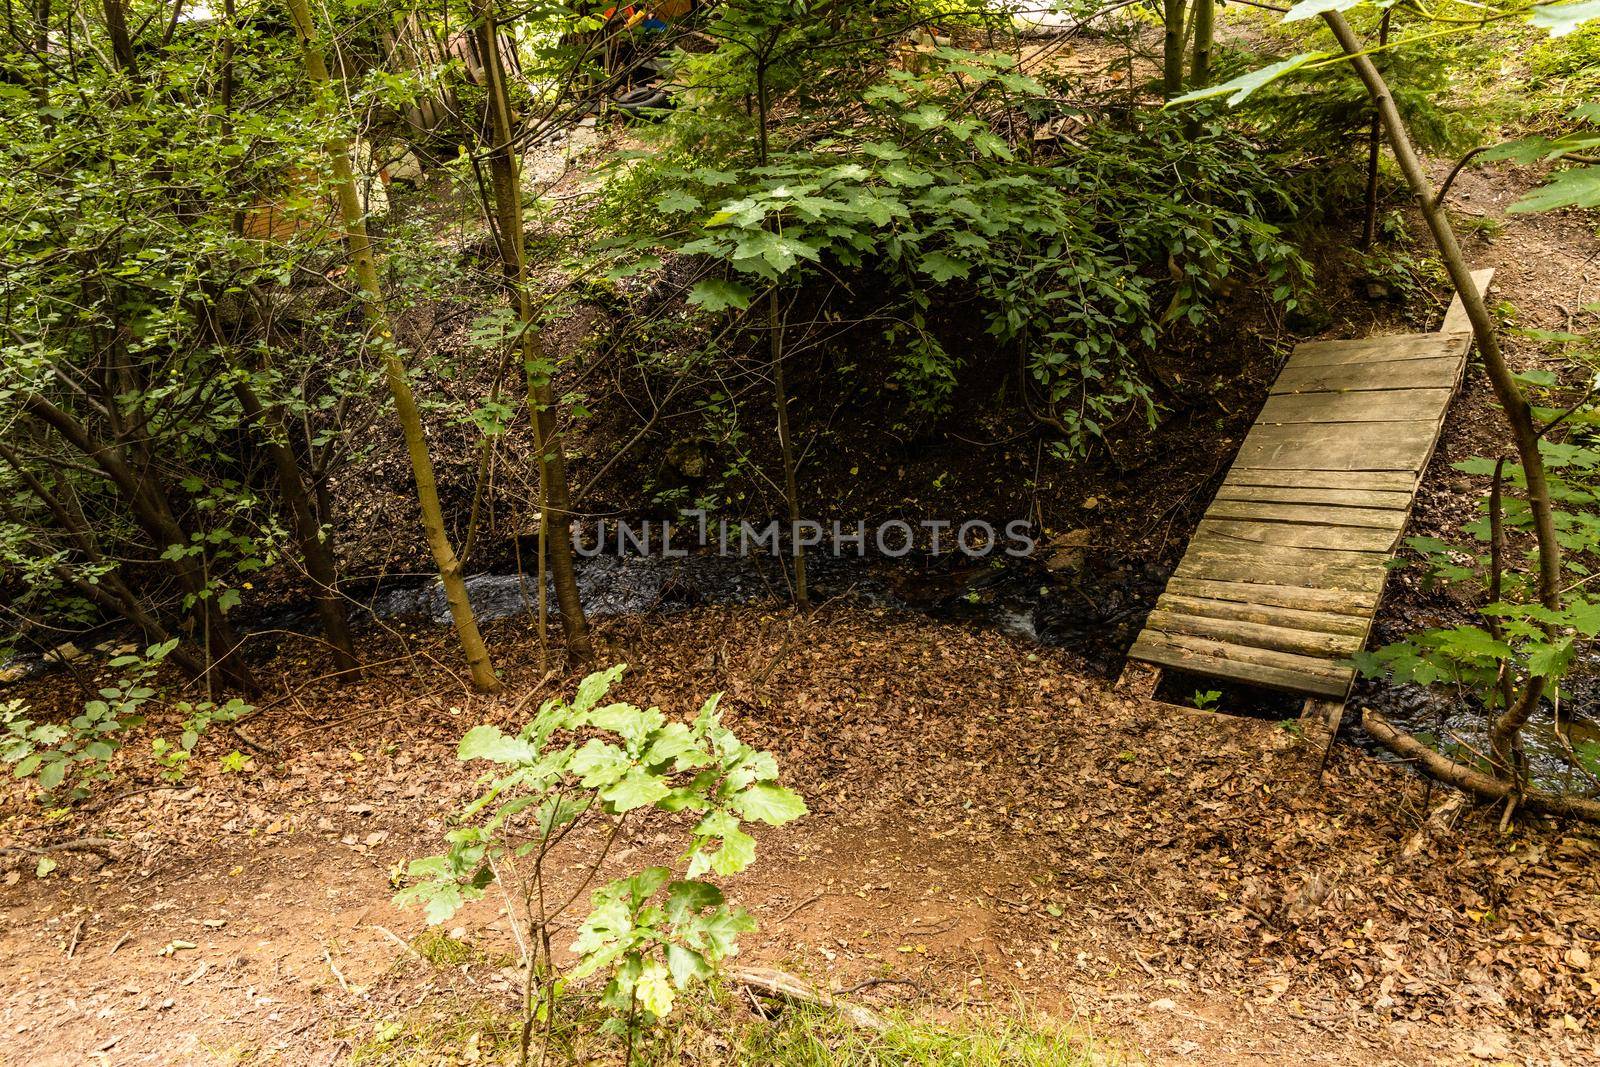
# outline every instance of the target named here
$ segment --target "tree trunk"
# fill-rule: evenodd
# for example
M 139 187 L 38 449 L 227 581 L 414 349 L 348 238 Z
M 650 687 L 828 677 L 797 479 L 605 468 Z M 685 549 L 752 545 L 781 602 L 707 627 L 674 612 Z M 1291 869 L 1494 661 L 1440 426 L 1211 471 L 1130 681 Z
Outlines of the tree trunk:
M 767 304 L 770 360 L 773 374 L 778 443 L 780 448 L 789 521 L 792 559 L 795 579 L 795 600 L 802 609 L 810 605 L 805 554 L 799 538 L 801 511 L 798 498 L 796 465 L 790 430 L 786 385 L 783 366 L 783 326 L 777 291 L 775 286 L 768 293 Z
M 1397 729 L 1375 712 L 1363 711 L 1362 726 L 1369 735 L 1398 755 L 1415 762 L 1434 778 L 1486 800 L 1500 800 L 1519 794 L 1518 804 L 1526 809 L 1552 815 L 1577 818 L 1590 822 L 1600 822 L 1600 800 L 1569 795 L 1529 791 L 1518 792 L 1517 784 L 1475 770 L 1434 750 L 1404 731 Z
M 344 600 L 338 590 L 337 567 L 330 545 L 324 538 L 306 490 L 300 462 L 289 442 L 278 409 L 266 410 L 249 384 L 241 380 L 235 384 L 235 393 L 245 414 L 265 440 L 276 473 L 283 510 L 293 532 L 307 575 L 311 580 L 316 609 L 342 680 L 352 680 L 361 665 L 355 654 Z
M 1184 58 L 1184 38 L 1185 0 L 1163 0 L 1163 20 L 1164 26 L 1163 49 L 1163 96 L 1169 99 L 1179 94 L 1183 84 Z
M 518 160 L 513 146 L 512 118 L 493 0 L 479 0 L 479 43 L 483 53 L 493 142 L 489 153 L 499 254 L 519 323 L 529 411 L 540 460 L 541 492 L 541 564 L 548 558 L 569 655 L 582 662 L 593 660 L 593 650 L 576 583 L 571 536 L 571 506 L 563 443 L 560 439 L 551 370 L 537 327 L 528 281 Z M 541 627 L 544 621 L 545 582 L 541 573 L 539 584 Z
M 799 504 L 795 456 L 792 444 L 786 384 L 783 365 L 783 319 L 780 306 L 778 287 L 775 283 L 769 290 L 766 298 L 769 356 L 773 377 L 777 435 L 784 476 L 784 485 L 795 582 L 794 593 L 797 606 L 804 610 L 810 603 L 804 547 L 799 544 L 799 526 L 801 511 Z M 767 53 L 763 52 L 757 62 L 756 77 L 756 100 L 758 127 L 758 160 L 763 167 L 767 164 L 769 156 L 769 125 L 771 106 L 767 73 Z
M 136 79 L 140 76 L 140 72 L 126 21 L 125 14 L 121 0 L 103 0 L 102 8 L 115 59 L 118 65 L 131 77 Z
M 1194 34 L 1189 84 L 1190 90 L 1202 88 L 1209 84 L 1214 40 L 1215 0 L 1194 0 Z
M 405 366 L 390 325 L 352 172 L 348 141 L 335 133 L 327 137 L 326 144 L 348 256 L 362 293 L 369 337 L 379 350 L 411 462 L 425 533 L 434 557 L 459 640 L 468 663 L 473 687 L 482 692 L 495 692 L 501 688 L 475 619 L 459 564 L 447 533 L 422 423 Z M 314 42 L 315 31 L 306 0 L 287 0 L 289 11 L 300 36 L 307 75 L 319 106 L 330 94 L 331 84 L 324 56 Z
M 1339 12 L 1324 12 L 1324 18 L 1370 95 L 1397 161 L 1427 223 L 1473 329 L 1473 333 L 1499 403 L 1512 432 L 1526 484 L 1539 554 L 1538 592 L 1541 604 L 1551 610 L 1560 610 L 1560 553 L 1543 461 L 1538 448 L 1538 435 L 1528 401 L 1503 358 L 1491 315 L 1477 289 L 1450 222 L 1436 199 L 1388 86 L 1346 20 Z M 1518 701 L 1497 718 L 1490 728 L 1490 750 L 1498 774 L 1508 778 L 1514 775 L 1512 752 L 1516 737 L 1535 709 L 1544 690 L 1545 678 L 1535 675 L 1529 678 Z

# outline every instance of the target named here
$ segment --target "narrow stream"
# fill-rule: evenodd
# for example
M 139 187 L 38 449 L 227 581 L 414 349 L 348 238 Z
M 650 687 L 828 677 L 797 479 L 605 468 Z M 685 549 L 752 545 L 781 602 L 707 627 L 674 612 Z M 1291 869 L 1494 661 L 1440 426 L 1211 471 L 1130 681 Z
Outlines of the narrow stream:
M 1089 672 L 1111 679 L 1122 669 L 1129 648 L 1166 583 L 1168 571 L 1145 558 L 1094 549 L 1070 570 L 1052 571 L 1035 558 L 979 561 L 960 556 L 882 559 L 817 555 L 807 558 L 814 601 L 840 598 L 919 611 L 935 617 L 993 629 L 1018 640 L 1071 651 Z M 773 557 L 695 554 L 681 557 L 603 555 L 577 560 L 579 591 L 590 617 L 675 612 L 695 607 L 787 599 L 790 590 L 784 565 Z M 1485 711 L 1451 692 L 1359 678 L 1349 704 L 1353 712 L 1367 706 L 1469 762 L 1485 749 Z M 441 586 L 431 577 L 407 576 L 380 582 L 363 598 L 355 620 L 421 618 L 442 626 L 451 622 Z M 1600 745 L 1600 654 L 1590 649 L 1561 701 L 1562 731 L 1571 746 Z M 467 579 L 468 592 L 481 623 L 537 613 L 533 578 L 515 573 L 483 573 Z M 1555 728 L 1554 707 L 1547 701 L 1525 731 L 1525 746 L 1535 778 L 1546 786 L 1573 786 L 1575 777 Z M 1218 710 L 1269 718 L 1293 717 L 1299 699 L 1254 690 L 1225 688 Z M 310 608 L 296 606 L 260 613 L 243 625 L 246 631 L 315 629 Z M 1176 678 L 1162 698 L 1178 702 L 1191 700 L 1190 679 Z M 43 669 L 37 658 L 18 658 L 18 677 Z M 1379 756 L 1385 756 L 1357 727 L 1353 739 Z

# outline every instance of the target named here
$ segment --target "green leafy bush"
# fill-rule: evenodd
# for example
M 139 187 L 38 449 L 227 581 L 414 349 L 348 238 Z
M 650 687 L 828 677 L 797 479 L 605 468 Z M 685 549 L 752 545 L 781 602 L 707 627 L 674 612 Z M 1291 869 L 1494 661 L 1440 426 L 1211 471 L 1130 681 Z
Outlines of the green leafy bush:
M 1145 363 L 1162 338 L 1209 325 L 1223 300 L 1255 281 L 1271 301 L 1291 309 L 1309 270 L 1274 222 L 1295 212 L 1256 145 L 1218 128 L 1190 140 L 1177 117 L 1153 113 L 1126 124 L 1088 123 L 1066 155 L 1049 158 L 1016 137 L 1030 107 L 1046 115 L 1059 105 L 1049 88 L 1017 70 L 1009 55 L 938 48 L 922 73 L 890 69 L 830 125 L 828 134 L 770 152 L 766 165 L 687 153 L 637 166 L 615 190 L 610 217 L 624 235 L 608 247 L 629 272 L 655 267 L 665 253 L 695 258 L 709 275 L 694 285 L 689 301 L 711 313 L 746 310 L 763 290 L 826 281 L 877 300 L 866 320 L 881 323 L 886 381 L 906 399 L 908 419 L 946 413 L 959 376 L 977 357 L 946 342 L 954 323 L 974 316 L 995 342 L 987 358 L 1021 362 L 1042 417 L 1060 429 L 1064 451 L 1080 456 L 1114 424 L 1133 416 L 1153 417 L 1155 401 Z
M 177 643 L 175 639 L 148 647 L 143 654 L 118 655 L 108 665 L 125 671 L 117 682 L 100 690 L 97 698 L 86 703 L 81 713 L 64 723 L 40 722 L 30 718 L 28 706 L 16 699 L 0 707 L 0 761 L 12 765 L 15 778 L 35 777 L 47 798 L 70 780 L 69 799 L 81 799 L 93 784 L 111 779 L 109 761 L 125 745 L 127 731 L 146 723 L 143 706 L 158 695 L 153 680 Z M 235 721 L 255 709 L 237 697 L 219 705 L 210 701 L 180 702 L 174 706 L 184 717 L 183 728 L 176 743 L 159 736 L 152 740 L 152 754 L 167 781 L 180 781 L 202 734 L 214 723 Z

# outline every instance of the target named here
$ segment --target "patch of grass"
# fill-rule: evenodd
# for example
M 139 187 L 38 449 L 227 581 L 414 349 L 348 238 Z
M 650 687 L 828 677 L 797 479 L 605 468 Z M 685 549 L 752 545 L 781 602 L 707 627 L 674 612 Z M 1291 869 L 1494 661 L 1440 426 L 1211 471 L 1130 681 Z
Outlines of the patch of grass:
M 414 1011 L 401 1018 L 372 1020 L 350 1036 L 353 1046 L 349 1062 L 354 1067 L 434 1067 L 439 1064 L 470 1061 L 473 1056 L 486 1063 L 505 1062 L 516 1053 L 519 1022 L 514 1014 L 501 1012 L 486 1004 L 460 1002 Z
M 888 1030 L 878 1035 L 853 1028 L 828 1013 L 788 1009 L 775 1021 L 749 1024 L 741 1031 L 732 1058 L 735 1063 L 775 1067 L 1083 1067 L 1114 1062 L 1102 1051 L 1096 1050 L 1088 1037 L 1042 1014 L 1024 1011 L 962 1015 L 944 1024 L 898 1016 Z
M 427 930 L 411 941 L 411 947 L 424 959 L 435 966 L 442 967 L 456 967 L 472 961 L 476 953 L 472 946 L 441 931 Z

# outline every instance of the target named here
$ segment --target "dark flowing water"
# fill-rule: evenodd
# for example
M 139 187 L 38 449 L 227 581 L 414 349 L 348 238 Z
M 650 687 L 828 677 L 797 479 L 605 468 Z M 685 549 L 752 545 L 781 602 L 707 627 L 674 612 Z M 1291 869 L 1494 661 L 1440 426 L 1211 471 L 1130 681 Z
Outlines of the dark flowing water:
M 1122 669 L 1129 648 L 1166 583 L 1168 571 L 1144 558 L 1093 549 L 1072 569 L 1051 571 L 1035 559 L 974 560 L 958 555 L 896 559 L 808 556 L 808 570 L 816 602 L 837 597 L 904 608 L 1001 632 L 1013 638 L 1075 653 L 1088 670 L 1110 679 Z M 603 555 L 577 561 L 580 595 L 591 618 L 786 599 L 790 589 L 784 562 L 772 557 L 699 554 L 679 558 Z M 1349 705 L 1355 711 L 1367 706 L 1470 762 L 1485 746 L 1485 711 L 1452 692 L 1359 679 Z M 442 626 L 451 622 L 443 592 L 435 578 L 409 576 L 382 581 L 357 600 L 356 625 L 376 619 L 424 618 Z M 1570 680 L 1560 708 L 1562 734 L 1572 746 L 1600 745 L 1600 654 L 1589 648 Z M 480 622 L 537 614 L 534 578 L 516 573 L 483 573 L 467 579 L 469 595 Z M 1574 776 L 1556 728 L 1555 707 L 1547 701 L 1525 732 L 1525 746 L 1535 778 L 1547 786 L 1570 784 Z M 1219 710 L 1289 718 L 1298 710 L 1298 700 L 1256 691 L 1229 691 Z M 257 615 L 242 624 L 245 631 L 315 629 L 310 608 L 291 607 Z M 44 668 L 37 657 L 18 657 L 19 674 Z M 1164 699 L 1188 700 L 1189 690 L 1165 693 Z M 1357 728 L 1357 742 L 1375 748 Z M 548 610 L 558 612 L 552 594 Z

